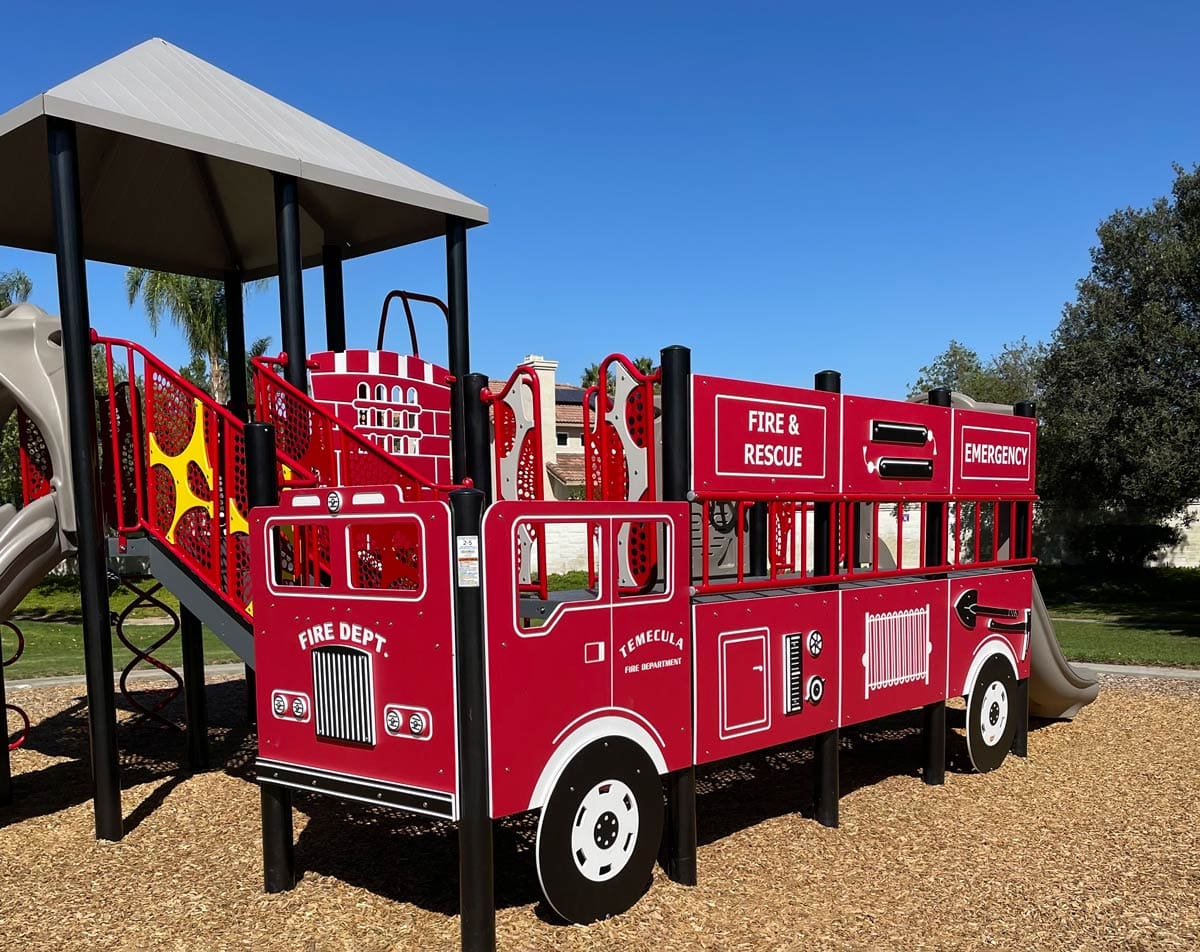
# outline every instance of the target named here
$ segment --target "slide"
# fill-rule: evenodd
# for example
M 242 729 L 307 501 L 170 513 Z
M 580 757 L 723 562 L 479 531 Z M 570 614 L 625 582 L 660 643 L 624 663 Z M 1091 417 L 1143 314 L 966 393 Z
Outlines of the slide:
M 30 304 L 18 304 L 0 311 L 0 426 L 18 412 L 39 431 L 45 444 L 45 458 L 36 463 L 47 491 L 18 509 L 10 504 L 0 505 L 0 620 L 7 620 L 28 592 L 67 555 L 73 552 L 74 513 L 70 479 L 63 355 L 59 319 Z
M 52 569 L 60 562 L 65 554 L 61 543 L 57 510 L 53 494 L 35 500 L 18 511 L 10 505 L 0 506 L 0 620 L 7 620 L 29 591 Z
M 1075 668 L 1065 659 L 1054 633 L 1054 629 L 1035 578 L 1033 585 L 1033 604 L 1031 642 L 1031 672 L 1029 686 L 1029 706 L 1031 716 L 1056 719 L 1071 719 L 1084 706 L 1095 700 L 1099 690 L 1099 681 Z

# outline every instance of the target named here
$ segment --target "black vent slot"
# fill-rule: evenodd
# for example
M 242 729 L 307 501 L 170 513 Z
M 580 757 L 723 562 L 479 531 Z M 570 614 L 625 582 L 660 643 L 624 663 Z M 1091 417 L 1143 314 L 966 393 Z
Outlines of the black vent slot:
M 803 663 L 804 639 L 802 633 L 784 635 L 785 714 L 798 713 L 802 708 L 804 692 L 803 675 Z
M 878 421 L 872 420 L 871 425 L 871 438 L 872 442 L 904 445 L 923 446 L 927 443 L 929 434 L 928 428 L 922 425 L 898 422 Z
M 371 656 L 363 651 L 343 646 L 329 646 L 312 650 L 316 734 L 319 738 L 371 745 L 375 744 L 375 725 L 373 711 Z
M 880 478 L 900 480 L 904 479 L 923 480 L 931 479 L 933 475 L 933 461 L 925 460 L 894 458 L 882 458 L 877 465 Z

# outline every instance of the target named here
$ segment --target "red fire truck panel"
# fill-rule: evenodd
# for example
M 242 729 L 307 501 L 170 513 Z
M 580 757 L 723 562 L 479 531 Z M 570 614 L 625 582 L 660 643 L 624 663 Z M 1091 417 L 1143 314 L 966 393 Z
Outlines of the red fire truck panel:
M 704 763 L 802 739 L 837 727 L 838 695 L 838 592 L 812 592 L 759 596 L 735 601 L 705 600 L 694 606 L 696 661 L 696 763 Z
M 1028 570 L 960 576 L 950 579 L 950 600 L 949 625 L 951 642 L 954 648 L 951 654 L 949 677 L 949 695 L 966 693 L 972 686 L 966 683 L 971 663 L 982 646 L 987 644 L 1007 653 L 1016 664 L 1019 679 L 1028 678 L 1030 671 L 1029 645 L 1031 634 L 1031 617 L 1033 573 Z
M 951 411 L 946 408 L 889 400 L 846 395 L 843 402 L 842 469 L 842 492 L 894 497 L 949 493 L 950 487 Z
M 348 781 L 354 797 L 395 803 L 420 812 L 453 816 L 456 788 L 455 668 L 449 509 L 441 502 L 403 502 L 395 488 L 288 493 L 270 519 L 253 518 L 254 565 L 264 567 L 254 603 L 257 669 L 271 673 L 270 691 L 258 692 L 259 751 L 267 769 L 275 769 L 293 785 L 322 790 L 331 775 Z
M 838 438 L 840 423 L 840 397 L 835 393 L 694 374 L 692 384 L 693 487 L 705 495 L 724 492 L 831 493 L 838 492 Z
M 841 725 L 846 726 L 945 699 L 948 655 L 946 612 L 949 582 L 937 580 L 886 584 L 848 589 L 842 592 Z
M 1036 466 L 1036 419 L 1002 415 L 983 411 L 955 410 L 953 416 L 955 446 L 953 482 L 954 491 L 962 494 L 997 492 L 1008 494 L 1034 493 Z
M 495 818 L 528 809 L 540 781 L 552 781 L 555 768 L 586 739 L 615 734 L 634 737 L 663 769 L 676 769 L 691 762 L 691 651 L 688 561 L 677 554 L 688 545 L 687 504 L 571 503 L 498 502 L 488 509 L 483 528 L 484 590 L 490 744 L 492 813 Z M 525 542 L 531 531 L 546 534 L 547 549 L 553 553 L 559 535 L 582 535 L 593 549 L 596 584 L 589 588 L 550 592 L 549 600 L 520 592 L 523 560 L 535 557 L 536 548 Z M 618 574 L 630 540 L 657 553 L 648 583 L 639 591 L 623 591 Z

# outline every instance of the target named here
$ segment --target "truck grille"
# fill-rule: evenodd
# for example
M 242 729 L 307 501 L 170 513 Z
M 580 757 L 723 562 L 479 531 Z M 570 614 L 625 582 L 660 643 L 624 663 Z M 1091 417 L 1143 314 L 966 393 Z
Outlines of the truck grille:
M 340 645 L 313 649 L 314 706 L 316 735 L 320 738 L 370 745 L 375 745 L 375 731 L 372 683 L 371 656 L 365 652 Z

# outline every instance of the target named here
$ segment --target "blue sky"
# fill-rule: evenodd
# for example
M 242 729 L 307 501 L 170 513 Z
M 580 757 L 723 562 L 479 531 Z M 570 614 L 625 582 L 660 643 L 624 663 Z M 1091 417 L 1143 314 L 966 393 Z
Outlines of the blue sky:
M 924 4 L 680 3 L 128 3 L 27 4 L 6 20 L 0 112 L 154 34 L 167 39 L 490 206 L 492 223 L 469 234 L 473 365 L 500 376 L 531 351 L 560 360 L 560 378 L 574 382 L 584 366 L 613 351 L 651 354 L 671 342 L 690 345 L 697 371 L 809 386 L 816 369 L 840 369 L 846 391 L 896 397 L 952 336 L 988 355 L 1007 340 L 1048 338 L 1087 263 L 1096 225 L 1116 207 L 1145 204 L 1169 190 L 1172 164 L 1200 161 L 1194 65 L 1200 3 L 1093 3 Z M 444 248 L 436 241 L 346 264 L 350 346 L 372 342 L 380 300 L 394 286 L 444 294 Z M 122 298 L 120 269 L 93 265 L 89 278 L 94 326 L 151 341 Z M 19 265 L 35 279 L 35 300 L 56 311 L 53 258 L 0 248 L 0 270 Z M 275 287 L 248 304 L 249 333 L 279 335 Z M 309 342 L 324 340 L 319 271 L 305 285 Z M 163 331 L 153 346 L 177 364 L 187 359 L 176 335 Z M 424 352 L 445 353 L 430 321 Z

